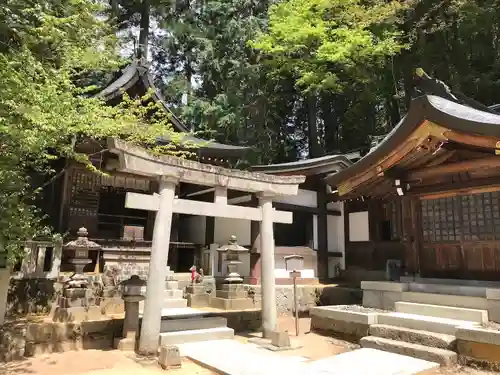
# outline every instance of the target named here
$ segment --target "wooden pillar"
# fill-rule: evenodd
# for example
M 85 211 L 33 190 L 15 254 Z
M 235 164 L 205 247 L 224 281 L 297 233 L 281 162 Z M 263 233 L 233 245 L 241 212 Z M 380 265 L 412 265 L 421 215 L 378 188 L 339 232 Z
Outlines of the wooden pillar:
M 318 273 L 318 279 L 326 281 L 329 279 L 328 270 L 328 231 L 327 198 L 326 185 L 321 175 L 316 185 L 317 187 L 317 203 L 318 207 L 317 224 L 318 251 L 317 255 Z

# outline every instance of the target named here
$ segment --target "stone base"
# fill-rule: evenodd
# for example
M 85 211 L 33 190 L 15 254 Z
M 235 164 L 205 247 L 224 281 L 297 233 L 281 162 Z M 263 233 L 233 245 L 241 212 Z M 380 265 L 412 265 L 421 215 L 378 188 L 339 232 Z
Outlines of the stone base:
M 54 312 L 53 321 L 58 322 L 79 322 L 91 320 L 100 320 L 102 317 L 101 308 L 98 306 L 92 306 L 90 307 L 75 307 L 67 308 L 57 307 Z
M 113 315 L 122 314 L 125 312 L 124 305 L 124 300 L 121 298 L 104 298 L 100 304 L 101 311 L 103 315 Z
M 187 303 L 188 307 L 196 308 L 205 307 L 210 307 L 211 305 L 211 295 L 207 294 L 188 294 L 187 297 Z
M 248 342 L 258 345 L 266 349 L 273 351 L 282 351 L 300 349 L 304 345 L 297 340 L 288 340 L 288 345 L 276 345 L 276 337 L 267 338 L 259 337 L 254 337 L 250 339 L 249 338 Z M 277 334 L 287 334 L 287 332 L 273 332 L 270 336 L 274 336 Z M 283 344 L 282 342 L 278 344 Z
M 179 349 L 177 346 L 161 346 L 159 356 L 158 362 L 161 367 L 165 370 L 172 368 L 181 368 L 181 359 Z
M 357 342 L 363 337 L 368 335 L 370 324 L 364 323 L 350 322 L 312 315 L 311 320 L 311 331 L 316 332 L 325 333 L 348 341 Z
M 114 341 L 114 347 L 119 350 L 122 351 L 135 351 L 136 347 L 136 340 L 133 338 L 115 338 Z
M 252 298 L 240 298 L 228 299 L 215 297 L 211 299 L 211 307 L 224 310 L 240 310 L 251 309 L 261 307 L 256 305 Z

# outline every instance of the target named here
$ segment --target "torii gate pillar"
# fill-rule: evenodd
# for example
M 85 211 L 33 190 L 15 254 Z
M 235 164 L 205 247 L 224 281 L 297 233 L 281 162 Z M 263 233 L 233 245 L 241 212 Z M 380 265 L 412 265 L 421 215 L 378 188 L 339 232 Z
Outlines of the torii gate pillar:
M 259 198 L 259 202 L 262 213 L 262 220 L 260 223 L 260 241 L 261 263 L 261 278 L 262 310 L 262 325 L 263 335 L 266 339 L 272 331 L 276 331 L 277 325 L 276 293 L 275 286 L 275 260 L 273 222 L 273 217 L 272 196 L 261 194 Z

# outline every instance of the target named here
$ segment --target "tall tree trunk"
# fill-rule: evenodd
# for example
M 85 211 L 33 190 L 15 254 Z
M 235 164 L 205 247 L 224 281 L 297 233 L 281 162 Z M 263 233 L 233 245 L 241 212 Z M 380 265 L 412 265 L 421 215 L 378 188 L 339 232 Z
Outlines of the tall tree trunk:
M 322 114 L 324 125 L 324 139 L 325 151 L 329 152 L 338 150 L 338 124 L 335 120 L 332 108 L 332 95 L 328 94 L 324 94 L 322 97 Z
M 321 154 L 321 149 L 319 141 L 317 123 L 317 100 L 315 95 L 311 94 L 306 99 L 307 112 L 308 116 L 308 138 L 309 157 L 312 158 L 319 157 Z
M 143 59 L 147 61 L 148 55 L 148 44 L 150 24 L 150 0 L 143 0 L 142 4 L 142 8 L 140 24 L 139 46 L 137 56 L 139 59 Z
M 7 298 L 9 286 L 10 278 L 10 268 L 2 268 L 0 271 L 0 327 L 4 323 L 7 307 Z

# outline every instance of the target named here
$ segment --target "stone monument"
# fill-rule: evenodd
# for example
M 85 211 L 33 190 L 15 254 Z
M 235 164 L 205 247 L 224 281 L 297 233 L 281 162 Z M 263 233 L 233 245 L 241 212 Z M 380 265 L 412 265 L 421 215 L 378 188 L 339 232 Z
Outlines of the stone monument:
M 248 297 L 248 292 L 242 283 L 243 279 L 237 271 L 238 265 L 242 263 L 240 259 L 240 255 L 249 251 L 250 250 L 239 245 L 235 236 L 233 234 L 228 244 L 216 249 L 225 255 L 225 260 L 228 262 L 226 276 L 221 290 L 216 290 L 216 296 L 211 299 L 211 307 L 227 310 L 239 310 L 255 308 L 253 299 Z
M 88 240 L 88 233 L 86 228 L 82 227 L 77 232 L 77 239 L 64 245 L 65 251 L 72 251 L 72 255 L 68 262 L 74 266 L 74 272 L 70 277 L 63 281 L 62 296 L 58 297 L 57 305 L 53 317 L 54 321 L 66 322 L 70 321 L 73 322 L 89 320 L 98 320 L 102 316 L 100 308 L 97 304 L 97 297 L 93 289 L 89 287 L 89 281 L 87 276 L 83 272 L 85 266 L 91 263 L 91 259 L 87 258 L 89 250 L 100 250 L 102 246 L 92 241 Z
M 136 340 L 139 330 L 139 302 L 145 299 L 143 289 L 146 285 L 146 281 L 142 280 L 136 275 L 134 275 L 121 283 L 122 291 L 122 297 L 125 303 L 125 314 L 122 335 L 124 337 L 116 339 L 115 345 L 119 350 L 126 351 L 131 351 L 135 350 L 136 344 Z

